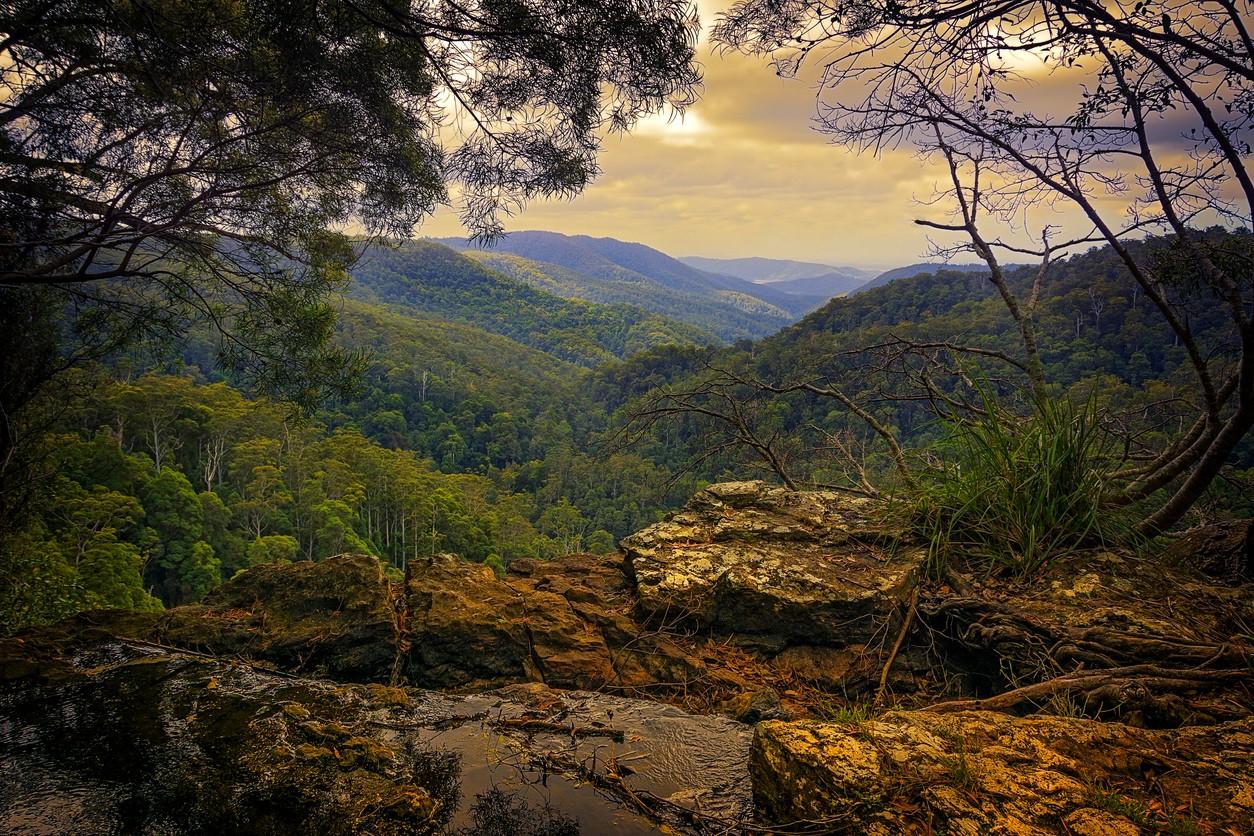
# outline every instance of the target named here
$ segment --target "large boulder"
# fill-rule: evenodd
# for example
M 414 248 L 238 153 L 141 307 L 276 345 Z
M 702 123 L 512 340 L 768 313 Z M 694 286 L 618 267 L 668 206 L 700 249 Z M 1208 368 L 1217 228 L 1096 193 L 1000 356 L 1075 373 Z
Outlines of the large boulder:
M 367 555 L 343 555 L 316 562 L 262 564 L 244 571 L 210 592 L 201 603 L 178 607 L 163 613 L 136 613 L 121 611 L 99 611 L 78 615 L 66 626 L 73 631 L 95 626 L 112 635 L 145 640 L 222 656 L 236 656 L 296 673 L 324 676 L 344 681 L 387 682 L 391 677 L 397 652 L 397 619 L 390 600 L 390 586 L 377 559 Z
M 684 619 L 717 633 L 733 634 L 778 650 L 792 644 L 845 646 L 865 643 L 899 617 L 916 583 L 926 550 L 902 542 L 883 524 L 880 505 L 831 491 L 798 492 L 753 481 L 716 484 L 696 494 L 683 510 L 621 542 L 642 610 L 648 618 L 671 622 Z
M 491 569 L 447 554 L 411 564 L 406 591 L 408 606 L 408 676 L 412 682 L 429 687 L 468 689 L 531 681 L 566 688 L 626 690 L 654 686 L 677 687 L 703 673 L 702 663 L 662 636 L 645 633 L 630 617 L 632 598 L 618 559 L 579 554 L 552 561 L 516 561 L 505 578 L 498 578 Z
M 750 764 L 758 810 L 771 822 L 827 821 L 835 831 L 880 834 L 943 832 L 958 834 L 1135 834 L 1141 832 L 1195 832 L 1202 821 L 1217 832 L 1251 832 L 1254 819 L 1254 718 L 1221 725 L 1161 731 L 1066 717 L 1019 718 L 992 712 L 941 713 L 895 712 L 862 723 L 764 722 L 756 728 Z

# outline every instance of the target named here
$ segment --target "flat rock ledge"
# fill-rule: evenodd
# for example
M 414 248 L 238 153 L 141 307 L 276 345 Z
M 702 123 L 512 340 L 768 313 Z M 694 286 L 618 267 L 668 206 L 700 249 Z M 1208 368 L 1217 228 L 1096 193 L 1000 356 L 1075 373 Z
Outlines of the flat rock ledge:
M 1156 730 L 1064 717 L 1019 718 L 991 712 L 944 714 L 905 710 L 855 724 L 767 721 L 756 726 L 750 765 L 758 811 L 773 822 L 821 822 L 833 832 L 883 834 L 917 833 L 1116 836 L 1150 833 L 1248 833 L 1254 831 L 1254 718 L 1219 725 Z
M 690 621 L 714 632 L 758 639 L 764 646 L 780 649 L 790 645 L 825 645 L 838 647 L 867 642 L 897 618 L 915 586 L 926 553 L 922 547 L 903 543 L 880 522 L 877 503 L 830 491 L 791 491 L 756 481 L 715 484 L 696 494 L 683 510 L 621 542 L 642 613 L 658 622 Z

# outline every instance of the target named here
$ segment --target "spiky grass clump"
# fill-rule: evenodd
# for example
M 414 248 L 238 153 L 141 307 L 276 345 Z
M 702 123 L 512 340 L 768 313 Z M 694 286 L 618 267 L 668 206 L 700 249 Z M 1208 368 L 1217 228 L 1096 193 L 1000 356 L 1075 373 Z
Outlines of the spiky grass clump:
M 1127 541 L 1132 529 L 1125 516 L 1101 505 L 1106 482 L 1102 472 L 1110 441 L 1101 428 L 1098 413 L 1092 402 L 1081 406 L 1064 400 L 1040 402 L 1029 419 L 1010 418 L 990 400 L 980 420 L 953 423 L 910 499 L 915 525 L 929 542 L 933 568 L 938 570 L 952 557 L 990 570 L 1024 576 L 1034 574 L 1054 559 L 1079 548 Z

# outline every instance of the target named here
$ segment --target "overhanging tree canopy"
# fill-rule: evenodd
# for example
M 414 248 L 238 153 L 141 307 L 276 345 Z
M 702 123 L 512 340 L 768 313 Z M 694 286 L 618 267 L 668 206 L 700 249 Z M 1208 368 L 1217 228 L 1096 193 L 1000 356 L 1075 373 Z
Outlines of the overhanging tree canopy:
M 0 286 L 54 288 L 82 313 L 103 304 L 124 315 L 123 331 L 182 328 L 193 317 L 208 316 L 226 333 L 224 361 L 284 395 L 308 402 L 345 361 L 325 345 L 333 320 L 326 295 L 341 283 L 352 254 L 342 231 L 404 237 L 455 188 L 466 224 L 479 236 L 500 232 L 500 218 L 534 196 L 572 195 L 594 178 L 599 141 L 606 130 L 627 130 L 643 113 L 689 104 L 700 79 L 692 63 L 697 21 L 682 0 L 471 2 L 380 0 L 131 0 L 67 2 L 19 0 L 0 9 Z

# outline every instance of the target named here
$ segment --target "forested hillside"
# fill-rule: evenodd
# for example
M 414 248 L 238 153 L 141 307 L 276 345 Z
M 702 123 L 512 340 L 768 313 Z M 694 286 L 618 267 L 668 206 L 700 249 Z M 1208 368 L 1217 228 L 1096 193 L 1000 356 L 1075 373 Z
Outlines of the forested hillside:
M 512 268 L 500 256 L 511 255 L 527 259 L 527 263 L 512 262 L 518 278 L 538 284 L 549 284 L 559 294 L 609 302 L 624 301 L 695 324 L 725 340 L 766 336 L 822 303 L 822 298 L 793 295 L 734 277 L 700 271 L 649 247 L 610 239 L 560 235 L 548 232 L 514 232 L 486 248 L 479 248 L 462 239 L 441 239 L 441 243 L 486 259 L 504 272 Z
M 367 250 L 353 269 L 357 298 L 409 307 L 422 314 L 468 323 L 582 365 L 594 365 L 616 357 L 624 357 L 658 345 L 712 342 L 713 338 L 699 328 L 626 304 L 598 304 L 574 298 L 564 299 L 483 266 L 443 245 L 418 240 L 393 247 L 374 246 Z
M 951 264 L 922 262 L 892 269 L 882 272 L 864 283 L 852 292 L 862 292 L 883 286 L 898 279 L 944 271 L 987 274 L 987 265 L 979 264 Z
M 866 408 L 909 449 L 921 449 L 949 431 L 937 420 L 920 381 L 925 369 L 910 358 L 913 345 L 943 349 L 946 343 L 1018 356 L 1018 331 L 987 277 L 976 271 L 941 271 L 893 281 L 831 302 L 802 321 L 756 343 L 706 352 L 677 352 L 661 363 L 657 354 L 645 354 L 597 371 L 605 392 L 630 391 L 633 399 L 613 403 L 627 415 L 644 407 L 646 389 L 664 386 L 676 392 L 698 392 L 711 375 L 706 365 L 767 382 L 829 381 Z M 1157 427 L 1175 427 L 1191 415 L 1187 393 L 1192 380 L 1186 352 L 1109 248 L 1099 248 L 1052 264 L 1043 281 L 1036 319 L 1045 371 L 1056 393 L 1095 399 L 1112 414 L 1149 419 L 1142 440 L 1153 440 Z M 743 393 L 747 412 L 763 438 L 777 432 L 791 464 L 803 478 L 840 481 L 832 462 L 837 453 L 823 439 L 848 432 L 865 444 L 868 466 L 884 470 L 888 461 L 863 422 L 833 398 L 802 392 L 772 397 Z M 645 432 L 639 449 L 670 467 L 679 467 L 716 447 L 731 434 L 727 423 L 684 412 L 668 423 L 663 437 Z M 1234 351 L 1223 308 L 1191 288 L 1186 275 L 1169 292 L 1190 311 L 1190 327 L 1212 357 Z M 706 477 L 763 467 L 758 456 L 740 444 L 722 449 L 703 463 Z M 957 360 L 971 377 L 986 375 L 990 392 L 998 392 L 1001 370 L 987 358 L 964 355 Z M 1010 272 L 1012 287 L 1023 294 L 1030 288 L 1037 271 L 1024 266 Z M 1132 245 L 1165 263 L 1173 256 L 1166 244 L 1155 242 Z M 1247 441 L 1234 465 L 1238 471 L 1254 466 L 1254 451 Z M 952 382 L 939 377 L 932 381 L 943 393 Z M 1217 487 L 1230 496 L 1241 494 L 1241 487 Z
M 679 503 L 702 481 L 742 476 L 761 467 L 753 453 L 723 442 L 722 428 L 707 417 L 681 415 L 634 437 L 621 428 L 660 391 L 693 389 L 716 368 L 769 380 L 836 379 L 912 449 L 938 439 L 945 431 L 917 398 L 902 398 L 909 370 L 857 349 L 911 340 L 954 341 L 1013 354 L 1015 330 L 986 278 L 974 272 L 941 272 L 904 279 L 831 303 L 768 339 L 722 348 L 669 337 L 697 332 L 638 309 L 565 300 L 497 274 L 440 245 L 420 244 L 372 253 L 358 272 L 359 288 L 340 305 L 336 342 L 367 360 L 358 394 L 326 403 L 311 422 L 231 388 L 213 368 L 214 343 L 202 337 L 183 352 L 184 367 L 161 365 L 178 374 L 111 383 L 103 372 L 88 374 L 93 394 L 50 420 L 45 439 L 49 477 L 33 501 L 40 510 L 8 556 L 49 592 L 21 618 L 38 620 L 69 609 L 113 603 L 148 607 L 190 600 L 251 563 L 365 549 L 396 566 L 435 547 L 493 563 L 609 544 Z M 1113 410 L 1154 409 L 1170 422 L 1172 393 L 1185 384 L 1182 352 L 1107 249 L 1055 263 L 1043 283 L 1039 318 L 1043 357 L 1057 388 L 1092 394 Z M 746 402 L 755 430 L 779 435 L 795 473 L 822 482 L 840 478 L 824 436 L 866 430 L 828 398 L 798 393 Z M 1201 333 L 1220 334 L 1222 311 L 1199 304 L 1192 324 Z M 885 470 L 885 454 L 866 442 L 866 466 Z M 1019 288 L 1034 276 L 1021 269 L 1011 277 Z M 483 255 L 528 270 L 511 256 Z M 1208 351 L 1228 350 L 1211 339 Z M 1248 450 L 1236 465 L 1249 467 Z
M 202 385 L 182 376 L 146 376 L 128 383 L 80 376 L 66 383 L 92 394 L 61 415 L 43 441 L 45 462 L 54 476 L 39 486 L 28 526 L 3 554 L 4 576 L 22 581 L 0 593 L 6 625 L 44 621 L 83 608 L 114 606 L 147 609 L 193 601 L 240 570 L 259 563 L 321 558 L 347 551 L 374 554 L 397 569 L 419 556 L 447 550 L 497 567 L 519 556 L 553 556 L 589 543 L 599 549 L 612 546 L 611 534 L 590 527 L 578 510 L 556 497 L 539 511 L 535 496 L 508 492 L 484 475 L 442 473 L 415 451 L 381 447 L 352 426 L 333 429 L 320 422 L 301 422 L 280 406 L 249 399 L 224 383 Z

